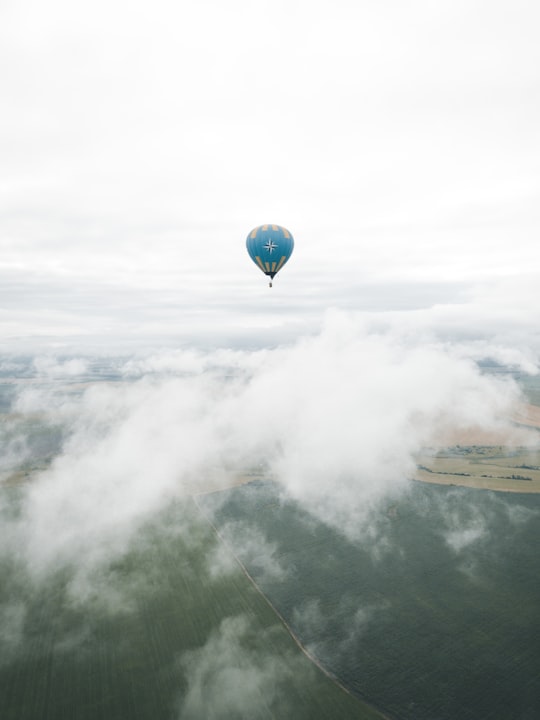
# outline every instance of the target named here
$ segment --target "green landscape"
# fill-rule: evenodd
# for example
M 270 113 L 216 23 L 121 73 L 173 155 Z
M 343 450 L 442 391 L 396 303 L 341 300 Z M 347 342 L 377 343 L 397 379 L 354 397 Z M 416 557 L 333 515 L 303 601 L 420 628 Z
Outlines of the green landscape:
M 219 555 L 228 572 L 211 575 L 207 560 L 216 553 L 218 541 L 213 529 L 191 501 L 176 503 L 142 530 L 128 554 L 90 576 L 91 593 L 83 598 L 73 594 L 74 568 L 63 568 L 38 583 L 17 563 L 17 557 L 1 560 L 0 609 L 4 638 L 0 664 L 0 715 L 3 720 L 74 720 L 166 718 L 353 718 L 375 720 L 382 716 L 361 703 L 331 680 L 302 653 L 279 618 L 233 558 Z M 3 513 L 16 512 L 18 487 L 2 488 Z
M 463 445 L 422 451 L 416 459 L 419 469 L 406 486 L 373 504 L 352 535 L 331 526 L 283 493 L 283 487 L 259 469 L 245 470 L 235 487 L 171 500 L 146 518 L 124 544 L 119 537 L 95 562 L 92 553 L 42 567 L 26 548 L 24 521 L 28 491 L 61 451 L 66 429 L 53 419 L 11 412 L 7 401 L 0 417 L 4 450 L 0 491 L 0 526 L 3 544 L 0 556 L 0 717 L 4 720 L 119 720 L 123 719 L 220 720 L 282 718 L 433 720 L 534 719 L 540 716 L 540 528 L 539 457 L 537 449 L 496 445 Z
M 419 720 L 467 718 L 534 718 L 540 715 L 540 580 L 538 552 L 540 545 L 540 495 L 514 494 L 434 485 L 415 482 L 407 495 L 387 502 L 373 518 L 369 537 L 354 542 L 321 523 L 316 523 L 296 504 L 280 499 L 279 490 L 271 483 L 256 483 L 226 492 L 224 497 L 206 496 L 207 506 L 254 578 L 294 631 L 324 666 L 360 698 L 365 698 L 392 717 Z M 253 527 L 263 534 L 284 574 L 276 580 L 268 576 L 260 557 L 246 552 L 242 537 L 248 537 Z

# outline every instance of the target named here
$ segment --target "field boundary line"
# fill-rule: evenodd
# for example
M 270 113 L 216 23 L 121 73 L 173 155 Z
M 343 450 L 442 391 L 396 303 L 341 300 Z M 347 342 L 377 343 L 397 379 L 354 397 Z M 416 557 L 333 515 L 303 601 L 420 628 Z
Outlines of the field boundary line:
M 385 714 L 378 708 L 362 698 L 360 698 L 348 688 L 332 673 L 321 664 L 321 663 L 301 641 L 280 612 L 266 595 L 227 541 L 199 503 L 195 494 L 191 496 L 200 514 L 210 526 L 219 540 L 230 553 L 244 574 L 276 616 L 297 646 L 308 659 L 313 664 L 328 678 L 338 687 L 356 701 L 365 705 L 375 712 L 378 713 L 383 720 L 393 720 L 391 717 Z M 201 493 L 201 495 L 209 494 L 211 493 Z

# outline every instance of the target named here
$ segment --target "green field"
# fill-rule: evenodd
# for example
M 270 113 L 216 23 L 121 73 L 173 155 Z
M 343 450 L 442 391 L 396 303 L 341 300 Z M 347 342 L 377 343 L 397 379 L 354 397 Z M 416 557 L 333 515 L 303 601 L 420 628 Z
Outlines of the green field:
M 373 515 L 369 536 L 354 542 L 313 518 L 293 502 L 283 500 L 275 483 L 256 481 L 240 487 L 175 504 L 141 530 L 128 552 L 88 572 L 83 594 L 76 581 L 84 567 L 59 567 L 38 580 L 14 553 L 2 555 L 0 593 L 2 634 L 0 713 L 1 720 L 160 718 L 366 718 L 387 717 L 406 720 L 427 720 L 535 718 L 540 716 L 540 496 L 411 483 L 410 492 L 384 505 Z M 303 654 L 281 620 L 235 559 L 236 554 L 297 638 L 315 658 L 356 697 L 346 693 Z M 15 513 L 24 485 L 2 488 L 3 522 Z M 221 540 L 208 520 L 217 525 Z
M 62 567 L 37 581 L 15 557 L 3 555 L 0 572 L 0 612 L 2 640 L 0 667 L 0 717 L 4 720 L 123 720 L 179 718 L 190 720 L 253 718 L 354 718 L 372 720 L 382 717 L 331 682 L 299 649 L 273 610 L 217 539 L 216 534 L 192 501 L 176 504 L 142 530 L 128 553 L 89 574 L 84 598 L 73 584 L 82 569 Z M 3 488 L 4 522 L 15 509 L 20 487 Z M 226 572 L 211 572 L 215 556 Z
M 73 566 L 57 565 L 42 573 L 24 553 L 24 535 L 15 519 L 24 505 L 26 488 L 60 451 L 66 429 L 42 418 L 9 413 L 11 386 L 0 397 L 0 438 L 3 449 L 0 473 L 0 720 L 198 720 L 317 719 L 472 720 L 536 720 L 540 713 L 540 493 L 540 456 L 530 449 L 478 446 L 449 448 L 417 457 L 418 477 L 428 482 L 411 481 L 409 491 L 374 508 L 368 526 L 354 542 L 281 496 L 279 486 L 254 474 L 246 485 L 175 503 L 143 525 L 125 550 L 112 546 L 105 559 L 94 565 L 81 556 Z M 474 489 L 483 484 L 513 493 Z M 537 393 L 537 379 L 526 388 Z
M 270 483 L 257 483 L 205 498 L 208 512 L 215 511 L 216 521 L 264 590 L 302 641 L 352 691 L 384 710 L 390 717 L 411 720 L 465 720 L 522 718 L 532 720 L 540 714 L 540 496 L 495 492 L 413 483 L 408 494 L 382 507 L 373 517 L 370 532 L 362 541 L 352 542 L 334 530 L 314 520 L 293 503 L 280 501 L 277 488 Z M 248 549 L 241 538 L 252 535 L 254 527 L 264 538 L 282 572 L 276 577 L 269 576 L 262 558 Z

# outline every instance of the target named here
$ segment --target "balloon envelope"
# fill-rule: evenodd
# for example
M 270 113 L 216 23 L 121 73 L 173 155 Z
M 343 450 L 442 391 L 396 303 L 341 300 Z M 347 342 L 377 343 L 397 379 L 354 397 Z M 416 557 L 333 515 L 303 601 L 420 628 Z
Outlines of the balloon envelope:
M 246 240 L 246 244 L 249 255 L 258 267 L 267 275 L 271 278 L 285 265 L 292 253 L 294 246 L 294 240 L 292 235 L 286 228 L 273 224 L 266 224 L 253 229 L 249 234 Z

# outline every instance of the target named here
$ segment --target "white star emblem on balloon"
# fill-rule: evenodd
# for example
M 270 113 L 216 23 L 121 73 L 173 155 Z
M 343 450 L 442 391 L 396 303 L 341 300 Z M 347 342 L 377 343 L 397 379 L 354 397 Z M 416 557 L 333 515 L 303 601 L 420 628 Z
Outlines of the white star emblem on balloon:
M 268 240 L 264 248 L 271 254 L 275 248 L 276 249 L 278 247 L 272 240 Z

